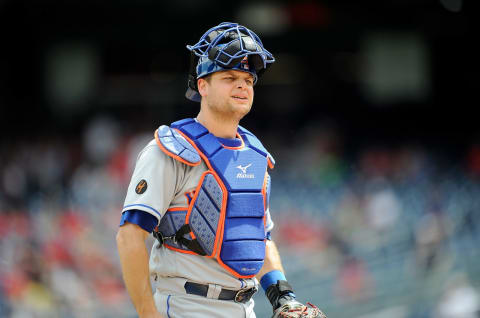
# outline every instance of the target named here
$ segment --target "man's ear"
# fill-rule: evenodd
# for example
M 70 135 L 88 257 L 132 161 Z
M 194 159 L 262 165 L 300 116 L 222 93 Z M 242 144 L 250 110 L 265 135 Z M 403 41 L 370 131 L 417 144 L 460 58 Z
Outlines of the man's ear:
M 197 80 L 197 85 L 199 94 L 203 97 L 207 94 L 208 90 L 208 83 L 205 79 L 201 78 Z

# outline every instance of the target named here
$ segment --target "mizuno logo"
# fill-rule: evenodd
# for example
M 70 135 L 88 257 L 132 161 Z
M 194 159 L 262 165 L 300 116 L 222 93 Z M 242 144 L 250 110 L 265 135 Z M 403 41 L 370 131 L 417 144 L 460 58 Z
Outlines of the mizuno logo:
M 238 165 L 236 168 L 240 169 L 242 172 L 237 173 L 236 177 L 238 178 L 245 179 L 252 179 L 254 178 L 254 174 L 253 173 L 247 174 L 247 169 L 252 165 L 251 163 L 247 165 L 243 167 L 244 166 Z
M 239 164 L 236 168 L 240 169 L 243 173 L 247 173 L 247 168 L 248 168 L 252 165 L 251 163 L 249 164 L 244 167 L 243 167 L 240 165 Z

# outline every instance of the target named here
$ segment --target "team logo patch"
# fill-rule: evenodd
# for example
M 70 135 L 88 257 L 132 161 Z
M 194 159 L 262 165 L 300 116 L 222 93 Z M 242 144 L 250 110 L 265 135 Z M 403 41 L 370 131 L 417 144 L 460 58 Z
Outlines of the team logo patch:
M 146 180 L 142 179 L 137 185 L 135 189 L 135 192 L 138 194 L 142 194 L 146 191 L 148 186 Z
M 241 67 L 245 70 L 249 70 L 249 68 L 248 59 L 246 55 L 241 61 Z

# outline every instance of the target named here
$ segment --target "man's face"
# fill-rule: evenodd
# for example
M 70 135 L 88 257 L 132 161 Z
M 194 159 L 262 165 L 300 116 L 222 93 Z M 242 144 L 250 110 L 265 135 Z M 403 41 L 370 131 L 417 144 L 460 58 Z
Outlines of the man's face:
M 229 118 L 233 116 L 239 120 L 249 112 L 252 106 L 254 93 L 253 87 L 254 79 L 250 73 L 233 70 L 212 73 L 208 80 L 204 79 L 199 80 L 199 90 L 202 97 L 202 104 L 205 103 L 209 110 L 216 113 L 221 116 L 225 116 Z

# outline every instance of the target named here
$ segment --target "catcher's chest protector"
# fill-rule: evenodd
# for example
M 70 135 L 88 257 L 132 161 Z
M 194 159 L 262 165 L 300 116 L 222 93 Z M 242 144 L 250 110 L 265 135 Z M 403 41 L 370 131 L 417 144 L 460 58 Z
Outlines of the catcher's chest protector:
M 206 257 L 214 257 L 225 269 L 238 278 L 251 278 L 262 268 L 265 255 L 265 212 L 268 202 L 270 182 L 267 172 L 267 166 L 273 167 L 273 159 L 255 136 L 240 126 L 237 133 L 243 141 L 241 147 L 226 147 L 201 124 L 192 119 L 186 119 L 172 123 L 171 127 L 161 126 L 155 134 L 158 146 L 168 155 L 190 166 L 199 165 L 202 159 L 209 169 L 202 175 L 188 207 L 169 209 L 161 220 L 158 230 L 164 236 L 174 236 L 185 224 L 189 225 L 191 231 L 182 237 L 198 242 Z M 168 248 L 185 253 L 197 254 L 178 241 L 167 239 L 164 243 Z

